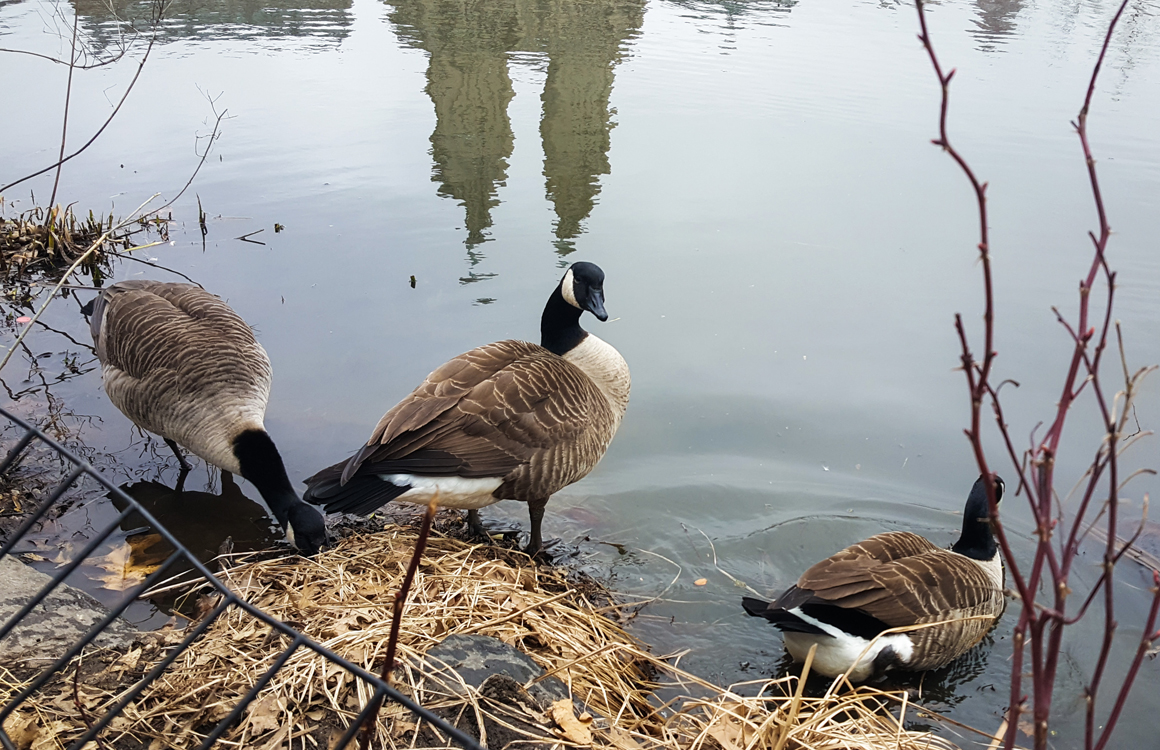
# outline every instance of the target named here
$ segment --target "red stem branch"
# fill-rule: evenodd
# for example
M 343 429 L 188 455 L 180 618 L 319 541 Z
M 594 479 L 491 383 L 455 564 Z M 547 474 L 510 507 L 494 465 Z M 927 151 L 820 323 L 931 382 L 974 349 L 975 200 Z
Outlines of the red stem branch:
M 435 495 L 427 505 L 417 540 L 407 569 L 399 589 L 395 594 L 394 600 L 392 621 L 381 678 L 385 683 L 390 684 L 395 666 L 395 657 L 405 603 L 424 552 L 439 498 Z M 382 703 L 381 696 L 373 699 L 374 706 L 364 719 L 361 731 L 360 750 L 368 750 Z

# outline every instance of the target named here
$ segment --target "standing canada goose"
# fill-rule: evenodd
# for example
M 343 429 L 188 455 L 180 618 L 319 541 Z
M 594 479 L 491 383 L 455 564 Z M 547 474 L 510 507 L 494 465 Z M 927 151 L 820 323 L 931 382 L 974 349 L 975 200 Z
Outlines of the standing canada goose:
M 244 320 L 222 300 L 196 285 L 131 279 L 111 285 L 82 310 L 90 316 L 91 332 L 102 367 L 103 386 L 112 403 L 140 428 L 160 435 L 177 455 L 184 471 L 189 469 L 176 444 L 227 472 L 238 474 L 254 484 L 293 544 L 306 554 L 314 554 L 326 541 L 325 523 L 317 510 L 302 502 L 291 485 L 282 460 L 263 423 L 273 372 L 267 355 Z
M 966 502 L 961 536 L 949 550 L 939 548 L 924 538 L 909 532 L 885 532 L 849 547 L 809 568 L 775 603 L 744 597 L 743 606 L 750 615 L 765 617 L 784 633 L 785 647 L 795 661 L 804 661 L 812 644 L 818 644 L 812 668 L 833 678 L 849 670 L 852 681 L 863 681 L 891 669 L 922 671 L 943 667 L 976 645 L 991 629 L 1005 608 L 1003 567 L 988 518 L 987 492 L 982 475 L 975 483 Z M 950 623 L 874 638 L 887 629 L 952 620 Z M 994 476 L 996 503 L 1003 497 L 1004 481 Z
M 608 317 L 604 307 L 604 272 L 593 263 L 577 262 L 569 268 L 548 299 L 541 320 L 541 345 L 508 339 L 473 349 L 440 366 L 416 389 L 383 416 L 367 443 L 350 459 L 331 466 L 306 480 L 305 500 L 324 505 L 327 512 L 369 513 L 394 499 L 425 505 L 435 493 L 441 506 L 468 509 L 468 522 L 478 534 L 482 529 L 477 510 L 505 498 L 528 502 L 531 525 L 528 554 L 541 550 L 541 520 L 550 495 L 587 475 L 603 456 L 619 425 L 629 401 L 630 377 L 627 364 L 615 348 L 579 327 L 579 317 L 586 310 L 603 322 Z

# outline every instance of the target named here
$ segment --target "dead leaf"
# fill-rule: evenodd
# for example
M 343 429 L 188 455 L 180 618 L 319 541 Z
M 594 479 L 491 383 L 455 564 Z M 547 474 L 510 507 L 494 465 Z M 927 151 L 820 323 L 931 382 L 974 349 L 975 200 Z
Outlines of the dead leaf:
M 1034 724 L 1032 720 L 1027 718 L 1023 718 L 1018 721 L 1018 729 L 1024 734 L 1029 737 L 1034 737 Z
M 106 555 L 93 559 L 93 565 L 105 573 L 95 576 L 95 580 L 104 588 L 114 591 L 125 591 L 143 582 L 147 576 L 157 569 L 172 551 L 158 533 L 135 535 Z
M 260 750 L 280 750 L 291 730 L 292 726 L 290 724 L 286 724 L 281 727 L 280 731 L 276 732 L 273 736 Z
M 619 750 L 643 750 L 643 746 L 627 732 L 617 727 L 610 727 L 608 731 L 608 736 Z
M 703 586 L 707 584 L 707 578 L 700 578 L 694 581 L 694 585 L 699 586 Z
M 30 750 L 59 750 L 63 746 L 55 739 L 59 736 L 64 736 L 72 727 L 64 722 L 57 720 L 46 724 L 33 740 L 30 746 Z
M 726 750 L 738 750 L 747 747 L 755 731 L 752 726 L 730 715 L 727 711 L 744 714 L 744 709 L 742 705 L 726 703 L 722 707 L 722 712 L 715 717 L 706 731 L 715 740 Z
M 70 542 L 61 542 L 57 548 L 56 553 L 51 559 L 50 562 L 54 563 L 58 568 L 66 565 L 72 561 L 75 551 L 75 545 Z
M 258 736 L 282 726 L 280 719 L 283 712 L 284 706 L 278 696 L 274 694 L 268 694 L 250 704 L 246 713 L 249 729 L 254 736 Z
M 12 714 L 4 721 L 3 730 L 19 750 L 29 750 L 40 731 L 35 716 L 30 714 Z
M 566 739 L 581 745 L 591 745 L 593 741 L 591 731 L 575 717 L 572 703 L 570 699 L 562 699 L 552 703 L 549 714 L 562 731 Z
M 120 673 L 133 670 L 136 670 L 142 655 L 142 648 L 136 646 L 117 659 L 113 666 Z
M 714 722 L 707 730 L 707 734 L 715 740 L 726 750 L 739 750 L 744 746 L 738 743 L 741 741 L 743 733 L 737 722 L 726 719 Z

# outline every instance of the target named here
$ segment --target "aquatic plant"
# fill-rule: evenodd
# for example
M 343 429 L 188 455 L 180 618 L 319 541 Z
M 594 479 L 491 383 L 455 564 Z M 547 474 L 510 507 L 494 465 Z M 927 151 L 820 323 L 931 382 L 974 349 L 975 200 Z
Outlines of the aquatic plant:
M 1160 635 L 1155 629 L 1160 605 L 1160 573 L 1153 570 L 1152 602 L 1133 658 L 1123 670 L 1111 705 L 1097 713 L 1097 699 L 1109 671 L 1109 660 L 1117 626 L 1113 580 L 1116 568 L 1143 528 L 1143 522 L 1129 541 L 1117 539 L 1119 509 L 1125 484 L 1148 468 L 1122 477 L 1120 456 L 1147 432 L 1128 433 L 1128 420 L 1142 380 L 1154 367 L 1129 370 L 1119 323 L 1112 318 L 1116 276 L 1105 255 L 1111 232 L 1088 136 L 1088 117 L 1098 77 L 1114 30 L 1129 1 L 1123 0 L 1109 24 L 1074 127 L 1081 143 L 1100 229 L 1089 234 L 1094 249 L 1090 266 L 1080 283 L 1077 317 L 1069 320 L 1057 309 L 1053 309 L 1073 348 L 1054 414 L 1041 438 L 1032 429 L 1029 448 L 1017 450 L 1001 405 L 1000 389 L 1011 380 L 995 381 L 993 268 L 988 231 L 986 187 L 951 143 L 947 131 L 949 85 L 956 71 L 944 72 L 931 41 L 923 0 L 916 0 L 922 42 L 942 88 L 938 138 L 932 142 L 950 155 L 969 179 L 978 205 L 980 239 L 978 249 L 984 287 L 983 350 L 981 362 L 974 356 L 960 313 L 954 318 L 971 402 L 971 421 L 966 433 L 981 472 L 990 472 L 993 466 L 984 449 L 982 432 L 983 408 L 990 405 L 1008 459 L 1018 481 L 1007 485 L 1026 497 L 1035 524 L 1036 546 L 1030 565 L 1014 556 L 991 490 L 991 516 L 1020 605 L 1011 666 L 1010 700 L 1005 723 L 996 734 L 1006 748 L 1013 748 L 1022 713 L 1031 712 L 1033 745 L 1038 750 L 1048 746 L 1053 696 L 1066 629 L 1084 618 L 1097 598 L 1103 598 L 1104 625 L 1095 665 L 1085 685 L 1086 714 L 1083 748 L 1097 750 L 1107 747 L 1142 661 Z M 1056 492 L 1057 464 L 1065 424 L 1085 389 L 1095 404 L 1103 429 L 1094 456 L 1078 482 L 1079 502 L 1071 506 L 1072 494 Z M 1081 596 L 1070 587 L 1080 547 L 1088 533 L 1105 537 L 1101 574 L 1095 584 Z M 1092 310 L 1093 291 L 1107 295 L 1103 311 Z M 1113 342 L 1119 351 L 1119 363 L 1104 361 Z M 1030 698 L 1025 693 L 1025 665 L 1030 661 Z M 1123 380 L 1114 394 L 1109 388 L 1109 377 Z

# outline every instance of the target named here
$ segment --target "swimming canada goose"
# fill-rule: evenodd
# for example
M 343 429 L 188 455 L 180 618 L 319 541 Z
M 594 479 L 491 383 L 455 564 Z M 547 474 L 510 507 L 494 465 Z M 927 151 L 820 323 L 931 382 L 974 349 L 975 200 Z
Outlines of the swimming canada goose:
M 541 320 L 541 345 L 506 339 L 458 355 L 428 375 L 423 383 L 383 416 L 367 442 L 351 459 L 335 464 L 306 480 L 305 500 L 324 505 L 327 512 L 369 513 L 394 499 L 425 505 L 437 492 L 439 506 L 468 509 L 468 522 L 478 534 L 482 529 L 477 510 L 505 498 L 528 502 L 531 525 L 528 554 L 541 550 L 541 520 L 550 495 L 587 475 L 603 456 L 620 423 L 629 401 L 630 377 L 627 365 L 615 348 L 579 327 L 579 317 L 586 310 L 603 322 L 608 317 L 604 307 L 604 272 L 593 263 L 577 262 L 569 268 L 548 299 Z
M 922 537 L 908 532 L 890 532 L 872 536 L 812 566 L 774 603 L 744 596 L 742 605 L 750 615 L 765 617 L 784 633 L 785 647 L 795 661 L 804 661 L 812 644 L 818 644 L 812 668 L 832 678 L 851 670 L 852 681 L 864 681 L 891 669 L 922 671 L 943 667 L 976 645 L 990 631 L 1005 607 L 1003 567 L 988 518 L 987 492 L 982 475 L 975 483 L 966 502 L 961 536 L 949 550 L 941 549 Z M 876 636 L 887 629 L 948 620 L 954 621 L 917 630 L 883 636 L 866 649 Z M 996 502 L 1001 498 L 1005 483 L 995 476 Z
M 267 355 L 244 320 L 219 298 L 195 285 L 132 279 L 109 286 L 81 310 L 90 316 L 91 332 L 102 367 L 102 382 L 111 402 L 139 427 L 162 437 L 178 457 L 184 472 L 189 468 L 178 448 L 178 444 L 224 471 L 242 475 L 256 487 L 293 544 L 305 554 L 314 554 L 327 540 L 322 515 L 296 496 L 281 458 L 263 423 L 273 372 Z

